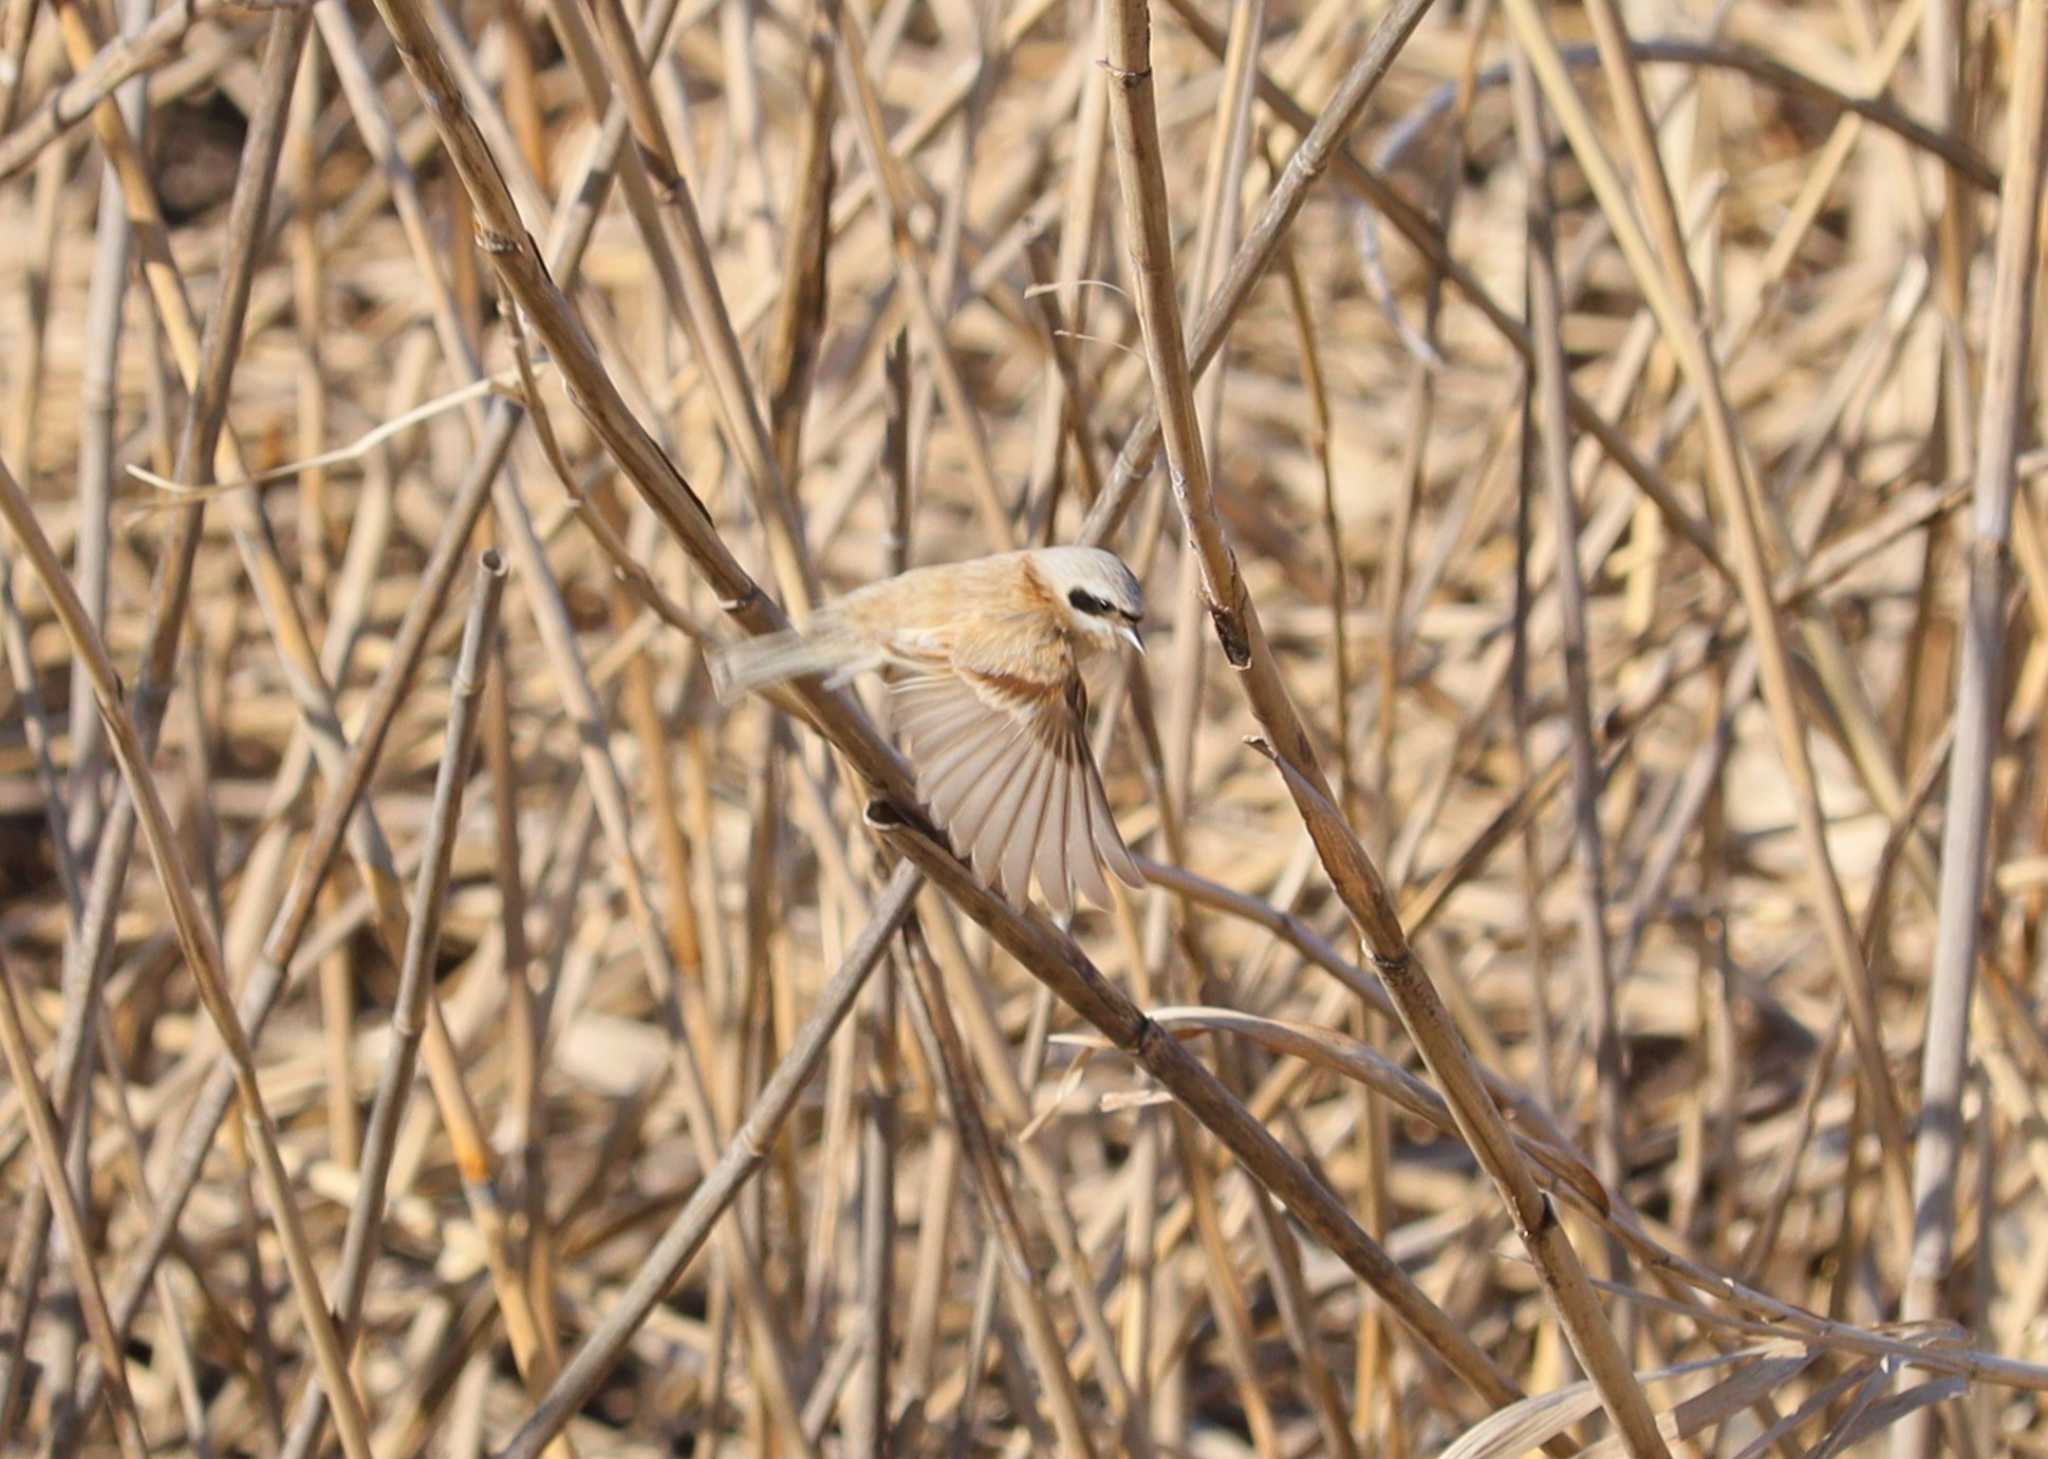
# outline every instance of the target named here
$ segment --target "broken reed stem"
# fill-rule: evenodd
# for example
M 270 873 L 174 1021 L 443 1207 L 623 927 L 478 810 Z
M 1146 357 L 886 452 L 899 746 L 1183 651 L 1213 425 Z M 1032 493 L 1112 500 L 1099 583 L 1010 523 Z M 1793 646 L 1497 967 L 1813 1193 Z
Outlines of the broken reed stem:
M 1295 248 L 1290 244 L 1282 249 L 1280 263 L 1296 333 L 1309 409 L 1308 441 L 1321 479 L 1321 524 L 1325 538 L 1330 578 L 1329 606 L 1334 716 L 1333 732 L 1339 760 L 1339 803 L 1349 815 L 1357 812 L 1357 782 L 1352 725 L 1353 686 L 1346 612 L 1349 605 L 1343 525 L 1334 463 L 1330 399 L 1312 307 Z
M 894 966 L 886 961 L 868 991 L 863 1036 L 871 1059 L 862 1094 L 859 1285 L 865 1316 L 862 1357 L 858 1367 L 848 1439 L 849 1453 L 868 1459 L 884 1459 L 889 1451 L 891 1413 L 889 1369 L 897 1299 L 894 1258 L 898 1232 L 895 1210 L 898 1136 L 897 983 Z
M 761 370 L 776 460 L 785 488 L 793 491 L 802 466 L 803 420 L 812 395 L 826 320 L 832 206 L 838 171 L 830 143 L 837 114 L 833 54 L 840 0 L 808 0 L 804 35 L 804 120 L 793 176 L 794 197 L 789 205 L 780 273 L 785 284 Z
M 924 944 L 951 982 L 951 1001 L 979 1059 L 987 1098 L 1001 1127 L 1016 1133 L 1013 1155 L 1064 1271 L 1094 1372 L 1114 1414 L 1129 1416 L 1132 1404 L 1128 1378 L 1116 1359 L 1116 1345 L 1098 1288 L 1096 1274 L 1066 1189 L 1040 1138 L 1024 1136 L 1033 1124 L 1029 1073 L 1034 1057 L 1043 1057 L 1028 1040 L 1021 1057 L 1004 1035 L 954 923 L 942 903 L 933 903 L 935 914 L 926 921 Z
M 440 940 L 457 829 L 479 724 L 478 702 L 488 666 L 484 656 L 494 638 L 505 584 L 505 565 L 494 551 L 481 554 L 451 685 L 453 692 L 432 810 L 415 888 L 396 1001 L 391 1020 L 393 1047 L 381 1067 L 378 1087 L 364 1133 L 356 1199 L 351 1206 L 336 1280 L 336 1318 L 353 1348 L 370 1270 L 384 1217 L 385 1189 L 399 1123 L 411 1094 L 419 1044 L 425 1029 L 425 1006 L 433 991 L 431 974 Z M 319 1437 L 327 1396 L 318 1388 L 309 1388 L 301 1400 L 284 1453 L 309 1453 Z
M 1042 1290 L 1032 1271 L 1026 1234 L 1002 1163 L 997 1152 L 934 959 L 914 929 L 906 935 L 911 982 L 910 1021 L 937 1082 L 949 1118 L 966 1152 L 970 1178 L 985 1225 L 994 1238 L 990 1252 L 1011 1318 L 1021 1326 L 1026 1355 L 1034 1369 L 1063 1454 L 1089 1459 L 1096 1451 L 1080 1408 L 1080 1394 Z M 969 1343 L 970 1361 L 979 1346 Z
M 859 1265 L 857 1281 L 865 1312 L 862 1327 L 866 1345 L 855 1375 L 847 1433 L 848 1453 L 858 1459 L 886 1459 L 891 1447 L 890 1364 L 898 1304 L 895 1259 L 897 1242 L 896 1185 L 900 1136 L 899 983 L 896 962 L 885 959 L 867 992 L 861 1035 L 870 1063 L 861 1084 Z M 911 558 L 912 519 L 908 429 L 910 400 L 907 339 L 901 331 L 885 346 L 883 360 L 886 418 L 882 463 L 886 530 L 882 538 L 883 573 L 901 573 Z M 828 141 L 817 135 L 832 93 L 829 31 L 813 37 L 807 77 L 814 85 L 804 145 Z M 821 26 L 838 0 L 816 0 Z M 822 290 L 823 238 L 816 264 Z M 830 187 L 829 161 L 818 189 Z
M 1073 346 L 1077 325 L 1068 322 L 1055 288 L 1059 267 L 1041 233 L 1034 233 L 1025 246 L 1033 282 L 1028 294 L 1044 326 L 1041 332 L 1049 363 L 1048 378 L 1059 383 L 1041 431 L 1046 443 L 1033 449 L 1042 458 L 1026 488 L 1029 507 L 1024 540 L 1035 545 L 1049 545 L 1057 513 L 1059 489 L 1065 478 L 1063 440 L 1072 444 L 1073 469 L 1078 472 L 1085 501 L 1092 504 L 1101 494 L 1102 483 L 1088 424 L 1089 396 Z
M 991 552 L 1012 546 L 1011 503 L 1005 502 L 990 459 L 985 430 L 969 395 L 942 318 L 932 296 L 923 252 L 910 229 L 910 200 L 897 171 L 898 164 L 884 129 L 880 104 L 867 73 L 864 39 L 859 18 L 842 5 L 837 12 L 839 46 L 835 50 L 835 68 L 843 104 L 855 122 L 855 137 L 885 213 L 896 260 L 898 284 L 910 307 L 911 323 L 948 412 L 966 441 L 969 475 Z

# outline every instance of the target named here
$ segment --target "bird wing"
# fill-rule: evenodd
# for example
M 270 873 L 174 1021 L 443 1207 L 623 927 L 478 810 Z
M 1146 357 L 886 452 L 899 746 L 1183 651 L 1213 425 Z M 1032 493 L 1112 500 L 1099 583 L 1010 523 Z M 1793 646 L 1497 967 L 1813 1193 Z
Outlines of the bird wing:
M 1144 884 L 1115 824 L 1085 734 L 1086 690 L 1070 649 L 1058 641 L 1018 653 L 1013 635 L 1004 635 L 1005 652 L 981 651 L 973 641 L 959 642 L 945 667 L 907 677 L 896 684 L 899 723 L 911 752 L 920 795 L 977 872 L 1014 901 L 1023 901 L 1034 867 L 1045 899 L 1058 913 L 1072 910 L 1074 887 L 1105 907 L 1111 903 L 1104 865 L 1133 888 Z

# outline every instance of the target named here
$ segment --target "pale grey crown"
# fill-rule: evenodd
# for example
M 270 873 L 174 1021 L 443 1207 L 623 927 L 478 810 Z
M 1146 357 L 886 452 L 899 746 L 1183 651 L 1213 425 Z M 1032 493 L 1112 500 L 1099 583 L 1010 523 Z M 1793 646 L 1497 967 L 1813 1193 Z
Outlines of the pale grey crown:
M 1077 615 L 1133 625 L 1143 618 L 1145 607 L 1143 588 L 1129 568 L 1113 553 L 1093 547 L 1057 547 L 1040 550 L 1035 559 L 1048 585 Z

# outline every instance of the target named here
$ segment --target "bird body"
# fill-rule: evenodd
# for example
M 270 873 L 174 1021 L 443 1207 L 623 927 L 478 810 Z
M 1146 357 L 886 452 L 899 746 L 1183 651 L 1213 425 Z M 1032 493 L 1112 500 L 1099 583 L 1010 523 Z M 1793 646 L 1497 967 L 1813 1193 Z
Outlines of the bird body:
M 1061 547 L 1015 551 L 961 563 L 915 569 L 857 590 L 819 609 L 803 629 L 741 641 L 711 655 L 712 678 L 721 698 L 804 674 L 824 674 L 832 684 L 885 666 L 898 672 L 893 685 L 920 795 L 977 872 L 1016 900 L 1025 896 L 1033 870 L 1049 905 L 1065 913 L 1076 886 L 1105 907 L 1110 902 L 1103 866 L 1134 887 L 1143 884 L 1111 816 L 1086 737 L 1084 666 L 1122 640 L 1143 650 L 1136 626 L 1144 611 L 1142 588 L 1121 560 L 1101 549 Z

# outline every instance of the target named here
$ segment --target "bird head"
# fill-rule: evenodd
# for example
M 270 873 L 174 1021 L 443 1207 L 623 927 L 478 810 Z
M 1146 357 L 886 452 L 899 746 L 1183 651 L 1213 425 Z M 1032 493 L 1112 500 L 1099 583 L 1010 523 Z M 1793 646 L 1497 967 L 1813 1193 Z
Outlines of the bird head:
M 1131 571 L 1114 553 L 1091 547 L 1053 547 L 1032 552 L 1032 565 L 1066 617 L 1068 629 L 1079 642 L 1101 649 L 1113 648 L 1119 639 L 1144 652 L 1138 628 L 1145 611 L 1143 588 Z

